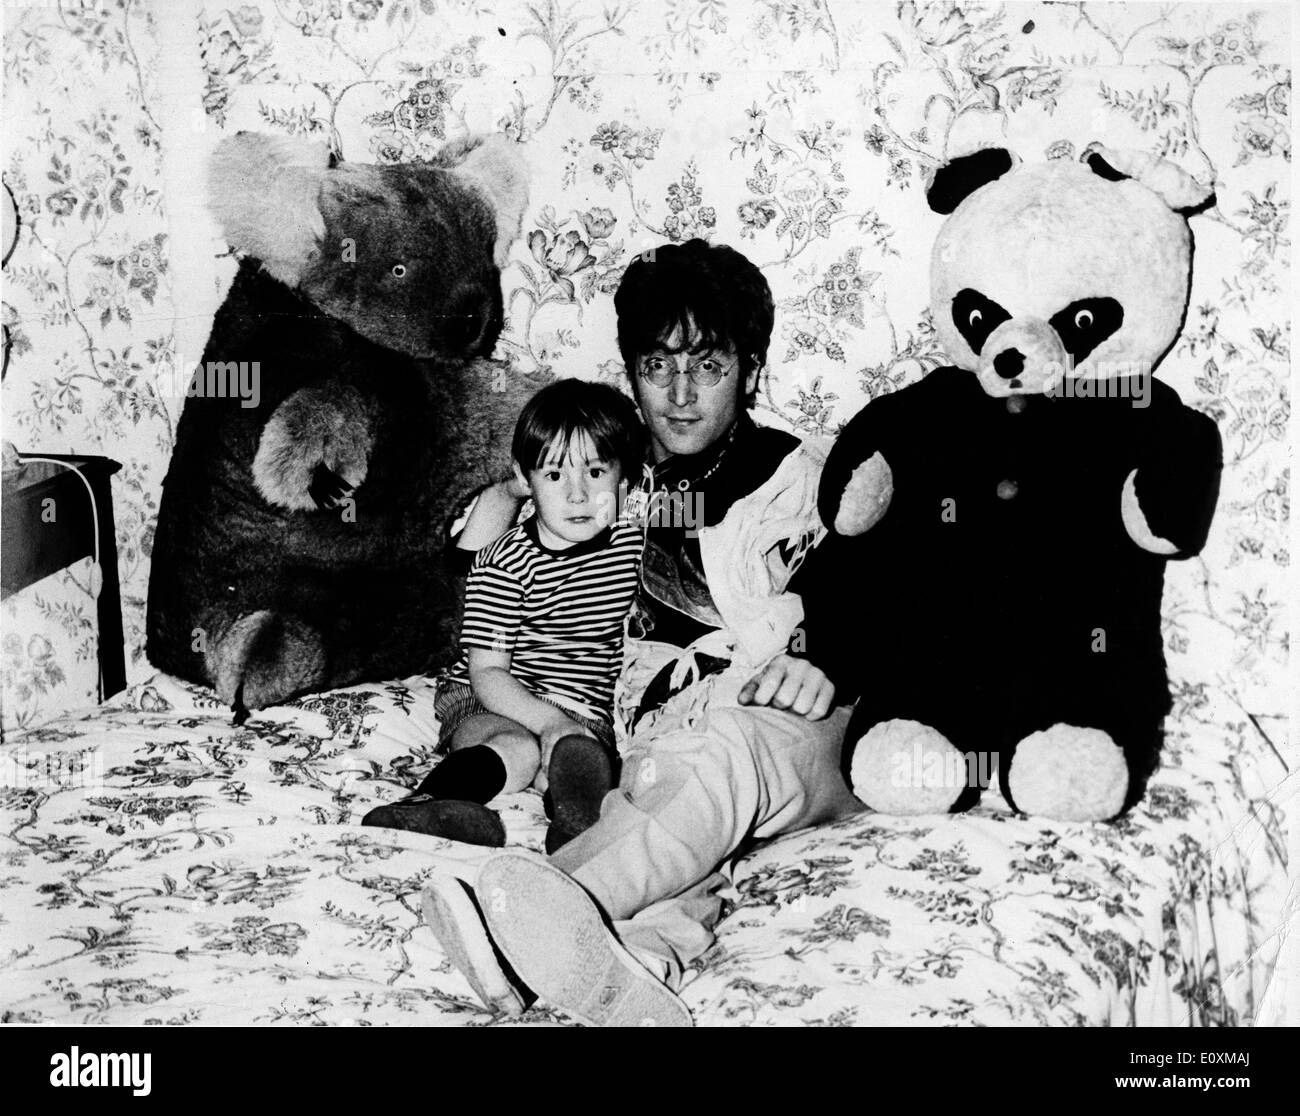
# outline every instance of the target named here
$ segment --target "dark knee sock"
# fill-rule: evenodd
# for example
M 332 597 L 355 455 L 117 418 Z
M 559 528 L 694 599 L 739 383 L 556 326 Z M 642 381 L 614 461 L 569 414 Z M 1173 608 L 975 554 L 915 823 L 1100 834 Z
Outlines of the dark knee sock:
M 507 775 L 506 768 L 500 756 L 488 746 L 479 745 L 451 753 L 438 764 L 419 786 L 417 793 L 427 794 L 437 799 L 453 799 L 485 803 L 498 795 L 505 787 Z

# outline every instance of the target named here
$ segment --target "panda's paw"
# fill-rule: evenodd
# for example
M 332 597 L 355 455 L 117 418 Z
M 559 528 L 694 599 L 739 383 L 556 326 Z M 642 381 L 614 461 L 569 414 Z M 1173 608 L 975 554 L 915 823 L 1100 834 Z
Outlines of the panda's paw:
M 844 536 L 856 536 L 864 533 L 876 524 L 885 514 L 893 496 L 893 473 L 888 463 L 880 452 L 876 452 L 854 470 L 841 497 L 834 523 L 835 531 Z
M 320 686 L 324 680 L 326 658 L 320 633 L 300 619 L 267 610 L 260 610 L 240 616 L 206 653 L 208 669 L 218 696 L 239 714 L 277 704 L 292 696 Z
M 858 740 L 851 760 L 850 775 L 854 795 L 877 812 L 894 815 L 917 815 L 947 813 L 966 789 L 967 769 L 965 757 L 937 730 L 913 720 L 896 719 L 878 723 Z
M 1137 471 L 1132 469 L 1125 480 L 1121 495 L 1121 517 L 1126 530 L 1133 542 L 1147 552 L 1167 557 L 1178 553 L 1178 548 L 1174 543 L 1155 534 L 1149 524 L 1138 497 L 1136 485 Z
M 1122 810 L 1129 785 L 1129 772 L 1124 754 L 1107 733 L 1099 729 L 1058 724 L 1026 737 L 1015 749 L 1007 779 L 1007 792 L 1013 806 L 1023 813 L 1065 821 L 1099 821 L 1115 817 Z

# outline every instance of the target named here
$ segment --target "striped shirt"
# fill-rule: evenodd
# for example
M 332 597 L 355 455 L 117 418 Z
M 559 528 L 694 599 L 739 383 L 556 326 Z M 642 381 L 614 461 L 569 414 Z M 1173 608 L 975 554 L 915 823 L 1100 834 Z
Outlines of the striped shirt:
M 590 540 L 561 551 L 550 550 L 538 541 L 535 516 L 509 531 L 477 553 L 467 580 L 461 639 L 462 654 L 447 676 L 449 681 L 469 684 L 467 648 L 510 653 L 510 673 L 534 695 L 548 698 L 585 716 L 611 722 L 613 693 L 623 658 L 624 622 L 637 592 L 643 538 L 640 526 L 622 519 Z

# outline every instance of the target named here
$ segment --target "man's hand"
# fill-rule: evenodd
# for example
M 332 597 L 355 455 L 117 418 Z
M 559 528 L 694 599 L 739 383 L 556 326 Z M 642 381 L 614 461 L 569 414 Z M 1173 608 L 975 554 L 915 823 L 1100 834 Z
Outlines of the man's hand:
M 827 716 L 832 706 L 835 694 L 835 686 L 824 673 L 810 662 L 785 654 L 778 654 L 765 668 L 746 683 L 739 692 L 738 701 L 745 705 L 766 705 L 789 711 L 812 720 L 819 720 Z
M 509 478 L 490 485 L 478 494 L 457 541 L 457 546 L 463 550 L 474 552 L 488 545 L 512 527 L 519 513 L 522 501 L 529 495 L 526 484 L 516 473 Z

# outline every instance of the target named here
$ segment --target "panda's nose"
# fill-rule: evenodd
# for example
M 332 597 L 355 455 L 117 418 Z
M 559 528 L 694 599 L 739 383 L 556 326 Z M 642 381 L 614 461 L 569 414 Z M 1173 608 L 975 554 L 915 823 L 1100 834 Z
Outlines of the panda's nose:
M 1024 366 L 1024 358 L 1019 350 L 1012 348 L 999 353 L 994 359 L 993 363 L 994 369 L 1000 377 L 1010 380 L 1020 375 Z

